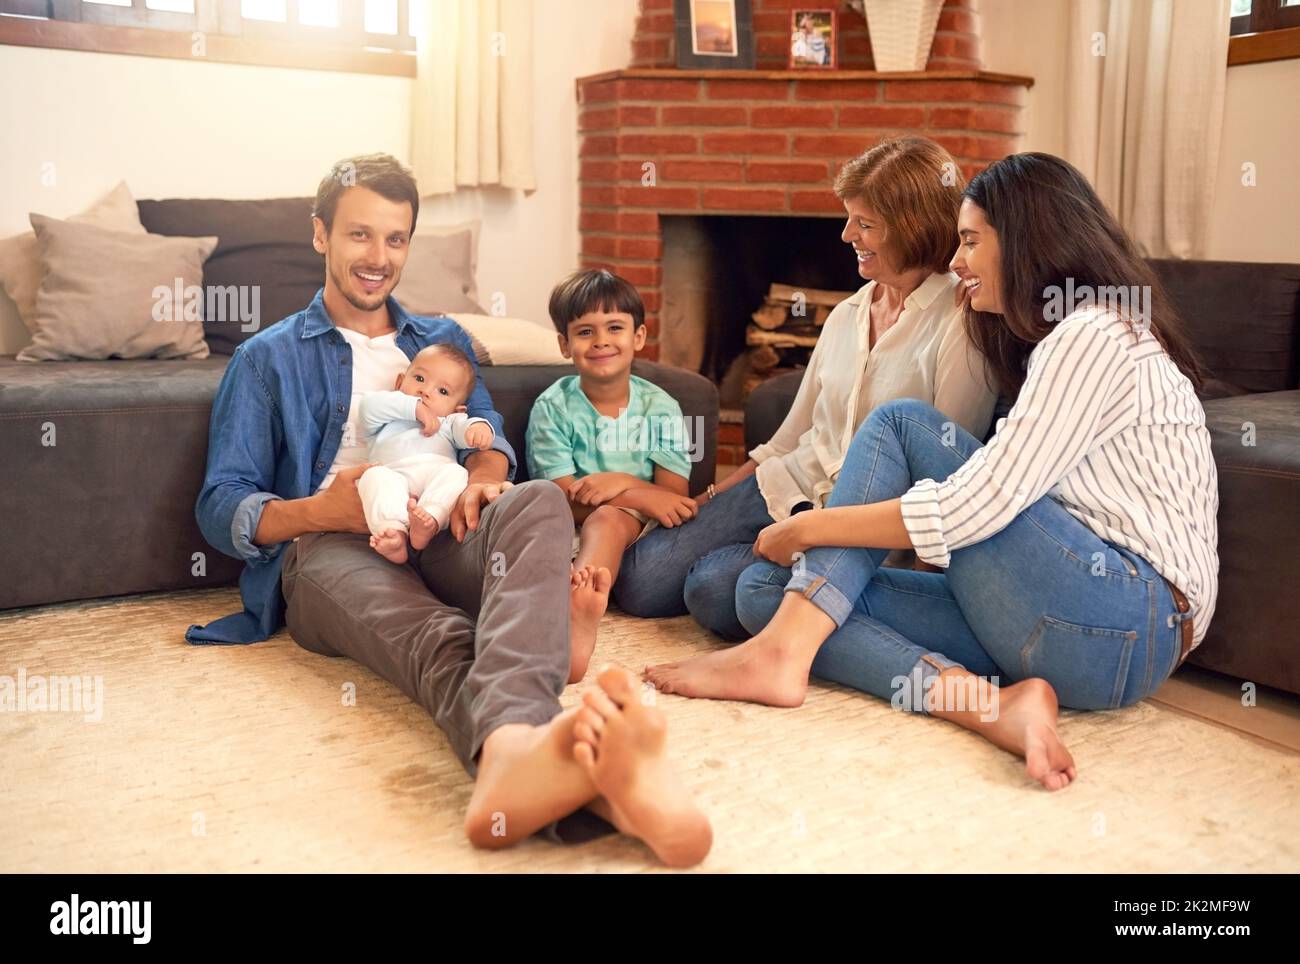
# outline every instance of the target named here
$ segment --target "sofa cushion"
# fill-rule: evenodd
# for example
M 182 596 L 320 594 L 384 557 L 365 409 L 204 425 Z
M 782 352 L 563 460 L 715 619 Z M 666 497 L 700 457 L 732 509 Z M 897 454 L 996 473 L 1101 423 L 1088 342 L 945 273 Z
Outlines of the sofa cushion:
M 1185 324 L 1197 352 L 1212 378 L 1205 397 L 1221 397 L 1241 392 L 1271 392 L 1296 388 L 1300 351 L 1300 264 L 1280 264 L 1152 259 L 1152 264 Z
M 226 318 L 204 318 L 205 337 L 213 354 L 230 355 L 243 340 L 308 305 L 324 283 L 324 260 L 312 247 L 311 197 L 262 200 L 178 199 L 138 201 L 140 220 L 149 232 L 162 235 L 217 236 L 220 242 L 204 267 L 205 288 L 235 286 L 245 291 L 245 306 L 257 305 L 256 317 L 248 321 L 226 312 Z M 251 298 L 255 285 L 258 300 Z
M 204 340 L 201 318 L 184 296 L 186 292 L 200 290 L 204 261 L 216 245 L 216 237 L 171 237 L 115 231 L 34 214 L 30 216 L 40 247 L 43 278 L 37 298 L 36 326 L 32 342 L 17 354 L 20 361 L 72 360 L 76 359 L 205 358 L 210 352 Z
M 1300 655 L 1291 604 L 1300 574 L 1300 391 L 1295 390 L 1206 401 L 1204 407 L 1219 479 L 1220 506 L 1218 515 L 1220 578 L 1218 604 L 1207 635 L 1190 659 L 1199 665 L 1258 683 L 1300 693 Z
M 0 241 L 0 285 L 14 302 L 20 318 L 29 331 L 36 332 L 36 300 L 43 276 L 39 246 L 34 232 L 29 231 Z M 90 224 L 110 230 L 144 234 L 145 230 L 140 221 L 136 204 L 125 182 L 121 182 L 110 192 L 81 213 L 65 219 L 74 223 Z
M 483 309 L 471 293 L 476 294 L 476 284 L 473 272 L 473 234 L 468 228 L 458 233 L 439 235 L 421 234 L 418 229 L 411 241 L 401 279 L 395 291 L 395 296 L 403 306 L 413 313 L 428 316 L 461 312 L 483 314 Z
M 479 363 L 487 365 L 518 366 L 544 365 L 569 367 L 572 371 L 572 362 L 564 357 L 560 350 L 554 328 L 522 319 L 471 313 L 454 312 L 449 315 L 472 338 Z

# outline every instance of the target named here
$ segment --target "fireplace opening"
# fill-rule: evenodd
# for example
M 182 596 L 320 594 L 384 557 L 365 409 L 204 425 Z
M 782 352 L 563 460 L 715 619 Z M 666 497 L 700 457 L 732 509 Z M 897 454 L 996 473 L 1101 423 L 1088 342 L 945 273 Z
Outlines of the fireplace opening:
M 663 245 L 660 326 L 660 361 L 697 371 L 718 384 L 723 409 L 740 409 L 750 387 L 762 378 L 805 365 L 810 349 L 781 349 L 782 363 L 756 373 L 748 360 L 754 336 L 747 336 L 754 312 L 763 306 L 774 284 L 797 289 L 851 293 L 863 284 L 850 246 L 840 239 L 844 220 L 826 217 L 661 215 Z M 815 331 L 817 304 L 807 304 L 803 318 L 793 318 L 793 329 L 805 334 L 798 342 L 808 344 L 806 333 Z

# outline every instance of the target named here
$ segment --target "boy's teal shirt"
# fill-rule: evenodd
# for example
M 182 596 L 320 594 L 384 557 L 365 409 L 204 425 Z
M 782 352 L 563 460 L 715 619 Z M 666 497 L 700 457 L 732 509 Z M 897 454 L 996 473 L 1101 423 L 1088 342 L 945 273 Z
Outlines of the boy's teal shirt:
M 656 465 L 683 477 L 690 478 L 689 434 L 677 400 L 649 381 L 630 374 L 628 405 L 617 419 L 601 415 L 583 392 L 578 374 L 561 378 L 540 395 L 532 408 L 526 438 L 527 461 L 531 478 L 552 480 L 568 476 L 580 477 L 601 472 L 622 472 L 652 482 Z

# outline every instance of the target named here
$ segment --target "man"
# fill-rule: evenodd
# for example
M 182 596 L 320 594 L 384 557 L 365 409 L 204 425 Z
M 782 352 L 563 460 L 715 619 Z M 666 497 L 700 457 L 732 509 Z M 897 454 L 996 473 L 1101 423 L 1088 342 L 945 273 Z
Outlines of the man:
M 688 865 L 702 860 L 712 840 L 709 826 L 666 764 L 662 713 L 641 703 L 637 681 L 623 669 L 608 668 L 578 708 L 562 713 L 558 700 L 569 669 L 568 589 L 572 518 L 561 490 L 544 480 L 511 486 L 516 459 L 481 379 L 467 401 L 468 414 L 489 420 L 496 436 L 491 449 L 458 454 L 470 479 L 445 529 L 405 564 L 393 564 L 371 550 L 356 482 L 366 467 L 364 433 L 358 430 L 358 396 L 373 387 L 389 388 L 419 350 L 434 342 L 450 342 L 473 357 L 471 339 L 449 319 L 410 316 L 391 295 L 400 280 L 420 204 L 415 180 L 388 155 L 365 155 L 340 162 L 320 183 L 313 212 L 314 248 L 325 257 L 325 286 L 306 309 L 261 332 L 236 349 L 213 405 L 207 472 L 195 511 L 210 544 L 246 562 L 240 584 L 245 610 L 186 633 L 193 643 L 246 643 L 265 639 L 285 622 L 296 643 L 317 654 L 353 657 L 426 707 L 477 784 L 465 819 L 466 834 L 477 847 L 504 847 L 549 826 L 585 808 L 647 843 L 669 865 Z

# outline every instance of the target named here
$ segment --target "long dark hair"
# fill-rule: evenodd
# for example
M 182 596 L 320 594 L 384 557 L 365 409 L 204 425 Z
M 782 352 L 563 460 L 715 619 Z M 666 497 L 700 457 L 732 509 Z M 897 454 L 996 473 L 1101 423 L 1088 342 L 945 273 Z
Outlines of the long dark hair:
M 1002 316 L 966 309 L 965 322 L 971 341 L 982 351 L 1003 395 L 1014 400 L 1023 384 L 1028 356 L 1060 319 L 1049 319 L 1048 291 L 1054 286 L 1063 291 L 1069 278 L 1076 291 L 1083 287 L 1140 286 L 1149 290 L 1149 329 L 1182 372 L 1200 389 L 1204 375 L 1178 316 L 1153 269 L 1080 172 L 1064 160 L 1049 154 L 1033 152 L 1009 155 L 972 177 L 963 195 L 980 208 L 989 224 L 997 231 L 1001 258 Z

